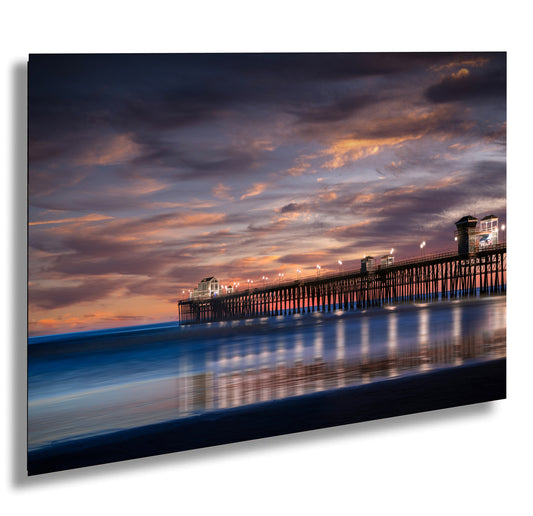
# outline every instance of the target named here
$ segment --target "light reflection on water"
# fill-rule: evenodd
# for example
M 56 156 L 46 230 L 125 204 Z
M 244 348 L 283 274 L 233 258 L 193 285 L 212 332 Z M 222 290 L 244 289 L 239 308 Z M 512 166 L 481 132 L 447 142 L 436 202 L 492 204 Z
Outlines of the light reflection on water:
M 124 347 L 110 352 L 101 346 L 93 353 L 63 353 L 49 346 L 47 353 L 29 353 L 29 448 L 33 449 L 55 441 L 186 417 L 201 413 L 366 383 L 446 367 L 454 367 L 466 362 L 488 360 L 505 356 L 505 297 L 482 302 L 427 305 L 406 310 L 368 311 L 364 314 L 341 317 L 313 317 L 299 319 L 297 324 L 291 326 L 285 317 L 270 323 L 262 320 L 256 331 L 250 331 L 250 322 L 245 323 L 247 330 L 239 333 L 238 321 L 219 325 L 220 335 L 213 333 L 182 333 L 177 340 Z M 222 330 L 233 332 L 227 336 Z

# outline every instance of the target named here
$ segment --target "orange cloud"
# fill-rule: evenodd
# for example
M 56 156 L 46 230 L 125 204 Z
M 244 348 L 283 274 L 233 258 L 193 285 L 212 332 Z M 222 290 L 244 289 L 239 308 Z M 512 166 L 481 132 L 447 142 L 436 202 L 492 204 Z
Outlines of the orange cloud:
M 328 231 L 329 234 L 334 234 L 341 233 L 355 229 L 358 229 L 364 227 L 368 225 L 372 222 L 370 219 L 367 219 L 363 221 L 355 224 L 333 228 Z
M 265 191 L 268 185 L 265 183 L 256 183 L 244 194 L 242 195 L 240 199 L 242 200 L 249 197 L 256 196 L 260 194 L 264 191 Z
M 379 153 L 385 147 L 397 146 L 407 141 L 421 138 L 422 134 L 417 135 L 407 135 L 398 137 L 369 139 L 345 139 L 335 143 L 331 146 L 320 153 L 330 158 L 321 167 L 326 168 L 334 169 L 342 167 L 347 163 L 359 160 Z
M 198 214 L 191 214 L 183 215 L 179 217 L 179 226 L 196 226 L 209 225 L 225 221 L 226 215 L 221 213 L 200 213 Z
M 107 194 L 116 195 L 141 195 L 151 193 L 162 190 L 167 187 L 167 184 L 152 178 L 147 177 L 145 178 L 138 178 L 133 182 L 131 181 L 126 184 L 120 184 L 118 187 L 108 188 Z
M 231 188 L 222 184 L 223 183 L 218 184 L 212 188 L 212 194 L 216 197 L 220 199 L 227 200 L 233 200 L 233 196 L 230 195 Z
M 341 138 L 318 153 L 315 157 L 323 157 L 327 160 L 322 164 L 322 168 L 336 169 L 348 164 L 379 153 L 388 148 L 401 146 L 407 142 L 418 140 L 435 131 L 439 134 L 443 120 L 449 120 L 453 115 L 453 109 L 448 106 L 440 106 L 430 111 L 421 108 L 406 112 L 401 105 L 399 115 L 393 116 L 387 115 L 383 118 L 370 123 L 367 127 L 362 127 L 359 132 L 364 135 L 368 134 L 370 137 Z M 376 134 L 392 135 L 394 136 L 380 136 L 372 137 Z M 458 76 L 462 76 L 465 72 L 461 72 Z
M 403 197 L 411 195 L 420 189 L 420 188 L 415 185 L 406 185 L 404 186 L 387 191 L 382 194 L 385 197 Z
M 68 331 L 82 331 L 140 324 L 148 324 L 152 322 L 172 321 L 176 316 L 175 298 L 161 298 L 161 296 L 129 295 L 121 298 L 118 306 L 112 296 L 107 296 L 99 301 L 100 309 L 86 304 L 81 304 L 77 306 L 70 306 L 66 309 L 40 310 L 30 308 L 28 326 L 30 336 L 49 334 Z
M 85 216 L 62 219 L 47 221 L 41 221 L 29 222 L 28 225 L 31 226 L 35 225 L 54 224 L 76 223 L 81 222 L 91 222 L 104 220 L 113 219 L 113 217 L 99 214 L 90 214 Z
M 478 58 L 455 61 L 441 65 L 432 65 L 429 69 L 434 72 L 439 72 L 444 70 L 448 70 L 459 67 L 463 67 L 467 66 L 472 67 L 482 67 L 488 63 L 491 59 L 484 57 L 478 57 Z
M 279 259 L 281 257 L 278 255 L 271 255 L 269 256 L 253 256 L 245 257 L 235 261 L 232 265 L 244 268 L 250 269 L 254 267 L 261 267 L 266 266 Z
M 308 163 L 300 163 L 287 170 L 287 173 L 292 176 L 298 176 L 303 174 L 306 170 L 310 168 L 310 164 Z
M 376 195 L 371 193 L 368 193 L 364 194 L 357 194 L 353 201 L 355 203 L 364 203 L 372 201 L 376 196 L 374 196 Z
M 140 155 L 141 149 L 140 145 L 133 141 L 131 134 L 121 134 L 113 137 L 98 144 L 76 160 L 75 165 L 82 165 L 90 166 L 99 165 L 111 165 L 123 163 L 128 160 Z
M 323 192 L 319 194 L 319 198 L 322 200 L 327 201 L 331 201 L 336 199 L 337 198 L 337 194 L 336 193 L 331 191 L 326 191 L 328 192 Z
M 154 209 L 160 209 L 185 208 L 189 209 L 210 208 L 214 207 L 216 204 L 213 202 L 203 201 L 196 199 L 185 202 L 152 202 L 143 204 L 143 208 Z
M 452 74 L 451 77 L 456 80 L 468 77 L 470 74 L 469 70 L 465 68 L 461 68 L 458 72 Z

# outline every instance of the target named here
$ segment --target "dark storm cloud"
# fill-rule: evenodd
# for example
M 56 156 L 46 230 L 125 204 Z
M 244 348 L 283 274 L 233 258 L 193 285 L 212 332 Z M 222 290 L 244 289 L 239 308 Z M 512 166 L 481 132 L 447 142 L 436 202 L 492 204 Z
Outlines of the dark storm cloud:
M 309 141 L 323 140 L 336 141 L 334 139 L 375 140 L 378 145 L 381 140 L 400 138 L 409 138 L 416 139 L 424 136 L 439 137 L 457 137 L 477 139 L 481 137 L 494 135 L 494 127 L 488 127 L 475 118 L 475 114 L 465 112 L 462 107 L 446 104 L 440 104 L 431 111 L 419 113 L 412 113 L 408 110 L 398 113 L 392 113 L 387 111 L 372 113 L 372 108 L 366 117 L 355 115 L 355 119 L 346 112 L 345 123 L 338 126 L 335 120 L 327 120 L 326 115 L 318 124 L 318 118 L 311 122 L 300 121 L 296 123 L 294 129 L 303 139 Z
M 283 256 L 278 259 L 278 263 L 283 264 L 296 264 L 300 263 L 304 264 L 312 264 L 323 260 L 326 255 L 330 254 L 330 251 L 324 251 L 322 252 L 314 252 L 295 254 L 287 254 Z
M 286 205 L 281 208 L 280 211 L 281 214 L 293 213 L 297 212 L 306 211 L 310 208 L 308 203 L 294 203 L 294 202 Z
M 91 277 L 99 281 L 99 276 L 115 274 L 129 276 L 148 276 L 154 278 L 160 277 L 163 270 L 176 263 L 191 265 L 194 263 L 194 255 L 184 249 L 173 248 L 166 243 L 154 242 L 138 242 L 134 245 L 122 242 L 115 243 L 104 237 L 97 237 L 89 238 L 87 243 L 83 242 L 83 238 L 78 239 L 71 237 L 65 243 L 68 247 L 68 253 L 56 255 L 47 259 L 46 272 L 57 277 L 61 275 L 80 277 Z M 80 289 L 80 296 L 82 295 L 83 289 Z
M 337 98 L 325 104 L 308 103 L 308 104 L 303 103 L 295 108 L 288 108 L 286 111 L 297 116 L 296 124 L 319 124 L 323 123 L 338 122 L 350 118 L 356 113 L 362 109 L 370 106 L 379 100 L 376 96 L 365 94 L 360 95 L 354 95 Z
M 185 275 L 182 268 L 180 277 L 179 270 L 175 274 L 136 281 L 130 281 L 125 284 L 128 294 L 132 295 L 153 296 L 154 292 L 163 297 L 174 301 L 179 297 L 183 297 L 179 291 L 178 293 L 178 285 L 185 284 L 183 276 Z
M 369 76 L 399 73 L 445 59 L 447 54 L 310 54 L 183 54 L 147 55 L 31 55 L 29 70 L 29 104 L 31 121 L 30 132 L 43 126 L 39 123 L 52 117 L 61 122 L 56 127 L 66 124 L 72 129 L 80 128 L 84 123 L 101 123 L 131 130 L 156 129 L 168 129 L 205 121 L 224 108 L 245 103 L 274 104 L 283 106 L 285 102 L 296 103 L 314 101 L 318 97 L 325 101 L 328 97 L 320 94 L 320 88 L 310 88 L 315 82 L 332 82 Z M 339 108 L 355 110 L 363 99 L 342 99 L 329 116 L 340 116 Z M 328 114 L 324 111 L 311 111 L 306 115 L 311 119 L 319 119 Z
M 494 99 L 504 102 L 506 95 L 506 79 L 505 54 L 496 56 L 498 63 L 497 67 L 491 65 L 481 68 L 475 68 L 463 69 L 456 73 L 445 77 L 438 83 L 428 88 L 426 92 L 427 99 L 434 103 L 438 103 L 458 101 L 473 101 L 477 102 L 489 99 Z
M 199 85 L 197 90 L 192 91 L 185 89 L 173 92 L 163 93 L 161 97 L 141 99 L 129 99 L 118 105 L 111 121 L 114 128 L 121 129 L 126 128 L 130 130 L 134 130 L 142 134 L 145 131 L 175 129 L 193 125 L 213 119 L 218 111 L 235 99 L 223 91 L 215 87 L 209 89 L 204 85 Z
M 408 71 L 420 67 L 426 66 L 428 62 L 438 62 L 449 58 L 450 54 L 442 53 L 429 54 L 425 53 L 395 53 L 390 54 L 374 53 L 302 53 L 298 54 L 245 54 L 228 59 L 227 66 L 236 71 L 270 77 L 277 77 L 282 81 L 286 80 L 325 81 L 335 81 L 379 75 L 385 75 Z
M 355 203 L 351 208 L 356 216 L 361 213 L 367 220 L 360 223 L 330 229 L 329 235 L 340 241 L 351 240 L 359 246 L 389 246 L 416 249 L 417 239 L 433 235 L 434 239 L 432 243 L 434 250 L 444 249 L 451 246 L 450 236 L 455 229 L 454 220 L 442 220 L 441 214 L 452 213 L 473 214 L 465 212 L 474 208 L 482 199 L 487 210 L 492 198 L 494 205 L 505 201 L 505 163 L 494 161 L 482 161 L 474 164 L 471 171 L 459 175 L 456 180 L 438 185 L 426 184 L 387 190 L 365 203 L 363 211 Z
M 120 281 L 105 279 L 97 279 L 91 278 L 90 280 L 81 282 L 81 285 L 63 287 L 45 288 L 33 287 L 29 289 L 28 296 L 28 304 L 47 309 L 52 309 L 64 307 L 78 303 L 94 301 L 103 298 L 121 288 L 124 284 Z
M 195 227 L 200 226 L 204 227 L 222 223 L 226 218 L 225 214 L 209 213 L 199 213 L 187 211 L 164 213 L 146 217 L 139 217 L 123 222 L 119 221 L 112 226 L 112 231 L 119 235 L 146 235 L 158 230 L 167 228 L 182 229 L 188 227 Z
M 147 252 L 138 247 L 133 254 L 127 254 L 125 251 L 118 254 L 103 255 L 99 252 L 100 259 L 95 259 L 95 253 L 88 255 L 78 254 L 67 259 L 63 256 L 58 256 L 47 270 L 52 272 L 75 276 L 79 275 L 96 277 L 109 274 L 132 275 L 156 275 L 162 266 L 168 263 L 168 259 L 164 257 L 160 258 L 155 251 Z M 101 297 L 106 297 L 104 292 Z
M 469 194 L 473 193 L 477 195 L 496 196 L 500 196 L 506 191 L 506 163 L 501 161 L 488 160 L 484 160 L 475 163 L 472 167 L 472 172 L 465 182 L 463 191 Z
M 204 153 L 201 148 L 197 148 L 194 156 L 186 150 L 180 151 L 179 149 L 162 146 L 154 153 L 134 161 L 134 165 L 145 165 L 150 162 L 158 165 L 180 179 L 193 179 L 215 177 L 220 177 L 221 174 L 230 173 L 234 175 L 249 173 L 251 168 L 257 164 L 257 156 L 250 150 L 228 147 L 220 149 L 206 148 Z M 131 169 L 125 168 L 126 174 Z
M 207 227 L 217 224 L 225 218 L 219 214 L 180 212 L 173 212 L 128 220 L 111 221 L 100 225 L 79 224 L 62 228 L 61 232 L 52 236 L 45 226 L 34 226 L 31 230 L 30 248 L 52 254 L 46 258 L 46 263 L 42 265 L 48 275 L 96 276 L 113 274 L 158 276 L 164 268 L 178 262 L 186 263 L 195 259 L 183 244 L 180 248 L 173 247 L 178 241 L 173 242 L 161 241 L 156 237 L 153 242 L 149 235 L 163 229 L 174 229 L 178 231 L 186 227 Z M 195 239 L 188 239 L 187 243 L 191 244 Z M 215 243 L 211 248 L 216 249 Z

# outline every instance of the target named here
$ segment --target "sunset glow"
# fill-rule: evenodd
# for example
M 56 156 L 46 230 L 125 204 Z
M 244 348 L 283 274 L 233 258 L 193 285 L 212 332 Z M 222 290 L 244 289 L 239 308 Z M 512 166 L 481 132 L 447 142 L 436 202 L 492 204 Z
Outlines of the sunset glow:
M 29 335 L 47 334 L 177 320 L 176 303 L 204 277 L 216 276 L 223 285 L 275 282 L 337 271 L 359 268 L 361 257 L 393 254 L 396 260 L 454 248 L 454 222 L 467 214 L 481 218 L 492 212 L 506 223 L 506 55 L 501 53 L 429 54 L 299 54 L 31 55 L 29 67 Z

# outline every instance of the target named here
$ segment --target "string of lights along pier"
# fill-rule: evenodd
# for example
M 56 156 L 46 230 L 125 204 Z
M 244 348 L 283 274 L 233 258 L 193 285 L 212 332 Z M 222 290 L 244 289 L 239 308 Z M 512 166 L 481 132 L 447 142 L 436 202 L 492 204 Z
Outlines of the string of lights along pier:
M 178 312 L 180 324 L 190 324 L 264 317 L 286 316 L 316 312 L 350 311 L 410 302 L 425 302 L 491 295 L 503 295 L 506 290 L 506 243 L 500 241 L 499 235 L 504 228 L 499 226 L 497 217 L 490 215 L 480 220 L 471 216 L 466 216 L 456 222 L 455 239 L 457 243 L 457 250 L 414 258 L 395 262 L 392 255 L 376 264 L 372 256 L 364 256 L 359 269 L 343 271 L 341 265 L 337 273 L 321 274 L 318 268 L 316 277 L 300 278 L 297 273 L 297 280 L 283 281 L 281 276 L 277 284 L 266 285 L 264 281 L 258 285 L 249 282 L 245 289 L 221 291 L 216 277 L 204 278 L 192 295 L 178 302 Z

